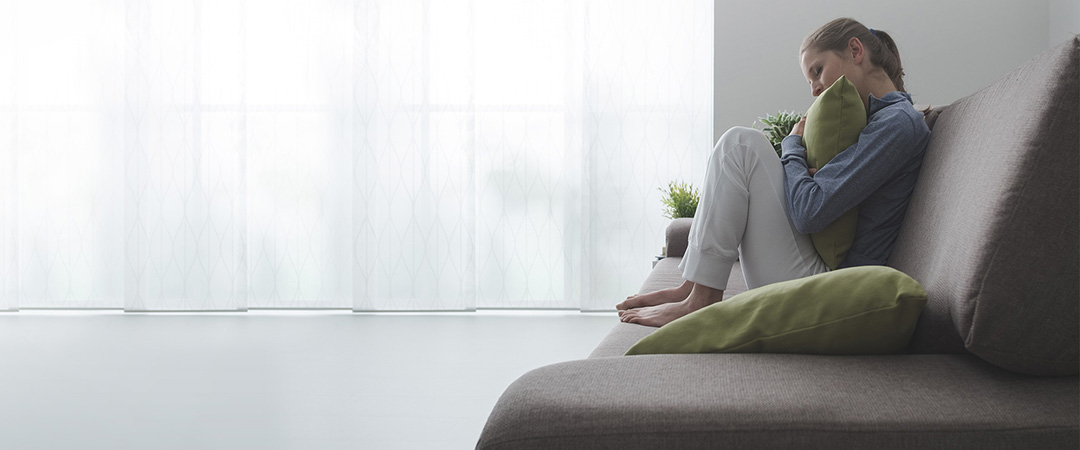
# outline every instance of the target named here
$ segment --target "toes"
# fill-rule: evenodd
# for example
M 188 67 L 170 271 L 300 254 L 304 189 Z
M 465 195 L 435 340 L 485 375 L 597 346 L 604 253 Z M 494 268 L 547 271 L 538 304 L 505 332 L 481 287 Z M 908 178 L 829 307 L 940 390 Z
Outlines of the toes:
M 632 323 L 639 323 L 644 317 L 643 310 L 632 310 L 627 312 L 621 319 L 623 322 Z
M 636 324 L 644 326 L 656 326 L 655 324 L 656 320 L 655 316 L 636 316 L 628 322 L 631 323 Z

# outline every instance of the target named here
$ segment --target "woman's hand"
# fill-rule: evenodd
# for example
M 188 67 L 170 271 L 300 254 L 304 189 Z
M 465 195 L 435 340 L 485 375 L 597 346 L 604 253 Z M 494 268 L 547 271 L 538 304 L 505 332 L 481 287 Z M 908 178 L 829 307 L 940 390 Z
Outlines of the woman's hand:
M 806 121 L 805 115 L 798 123 L 794 125 L 789 135 L 790 136 L 799 136 L 801 137 L 804 132 L 805 125 Z M 814 168 L 809 168 L 808 171 L 811 178 L 819 170 Z M 804 158 L 806 156 L 804 151 Z
M 803 136 L 806 120 L 805 115 L 798 123 L 793 126 L 789 136 Z
M 802 136 L 804 132 L 806 120 L 806 118 L 804 115 L 799 122 L 793 126 L 789 136 Z M 813 168 L 809 168 L 809 174 L 811 177 L 816 173 L 818 169 Z M 805 151 L 804 156 L 805 158 Z

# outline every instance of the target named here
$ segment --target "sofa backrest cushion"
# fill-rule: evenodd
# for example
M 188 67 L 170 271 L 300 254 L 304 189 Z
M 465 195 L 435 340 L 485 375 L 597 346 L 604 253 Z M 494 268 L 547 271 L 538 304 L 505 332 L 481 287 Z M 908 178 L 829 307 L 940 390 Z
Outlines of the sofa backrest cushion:
M 1080 37 L 1041 54 L 987 88 L 943 108 L 936 120 L 915 191 L 889 264 L 921 282 L 930 297 L 912 340 L 912 352 L 951 352 L 964 348 L 992 364 L 1021 373 L 1041 375 L 1075 375 L 1080 367 L 1080 204 L 1078 181 L 1080 145 Z

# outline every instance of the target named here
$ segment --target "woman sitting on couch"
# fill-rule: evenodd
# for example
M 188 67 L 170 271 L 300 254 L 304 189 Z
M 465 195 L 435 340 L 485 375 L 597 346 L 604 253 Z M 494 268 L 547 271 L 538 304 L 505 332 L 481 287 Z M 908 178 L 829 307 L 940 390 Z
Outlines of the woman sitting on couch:
M 916 181 L 930 133 L 921 113 L 913 107 L 911 96 L 904 91 L 902 67 L 897 47 L 889 35 L 846 18 L 827 23 L 805 39 L 800 50 L 800 66 L 811 87 L 812 95 L 816 98 L 843 75 L 854 85 L 867 110 L 867 124 L 854 143 L 818 171 L 808 167 L 801 137 L 806 124 L 805 117 L 782 142 L 783 156 L 779 159 L 765 135 L 756 129 L 733 127 L 722 136 L 709 158 L 700 205 L 691 225 L 689 245 L 680 266 L 685 281 L 678 287 L 630 297 L 618 305 L 620 321 L 658 327 L 722 299 L 735 260 L 740 260 L 748 289 L 829 271 L 808 235 L 820 231 L 847 211 L 859 206 L 857 226 L 852 244 L 840 267 L 886 264 Z

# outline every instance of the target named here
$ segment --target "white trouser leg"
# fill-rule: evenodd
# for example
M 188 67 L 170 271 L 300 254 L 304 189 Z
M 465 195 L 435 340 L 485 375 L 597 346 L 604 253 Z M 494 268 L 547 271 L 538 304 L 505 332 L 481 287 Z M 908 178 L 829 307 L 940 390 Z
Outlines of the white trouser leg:
M 786 211 L 782 164 L 766 136 L 759 131 L 751 128 L 735 127 L 725 133 L 715 147 L 707 165 L 701 199 L 690 230 L 689 245 L 681 264 L 685 279 L 716 289 L 726 289 L 732 266 L 739 258 L 747 286 L 751 289 L 769 284 L 803 277 L 827 271 L 827 267 L 820 259 L 809 236 L 797 232 Z

